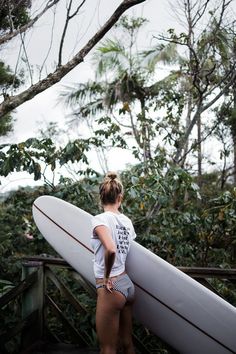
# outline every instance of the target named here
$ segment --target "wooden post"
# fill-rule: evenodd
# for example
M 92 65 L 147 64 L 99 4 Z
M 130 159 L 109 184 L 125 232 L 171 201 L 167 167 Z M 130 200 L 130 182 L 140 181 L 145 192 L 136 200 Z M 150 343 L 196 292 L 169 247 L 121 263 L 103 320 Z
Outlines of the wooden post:
M 22 298 L 22 320 L 24 324 L 23 328 L 22 333 L 21 343 L 22 349 L 26 349 L 39 340 L 43 338 L 43 324 L 44 318 L 43 314 L 44 302 L 44 269 L 43 262 L 31 261 L 24 261 L 22 264 L 22 280 L 27 279 L 27 277 L 34 272 L 37 272 L 37 279 L 35 283 L 28 289 L 23 293 Z

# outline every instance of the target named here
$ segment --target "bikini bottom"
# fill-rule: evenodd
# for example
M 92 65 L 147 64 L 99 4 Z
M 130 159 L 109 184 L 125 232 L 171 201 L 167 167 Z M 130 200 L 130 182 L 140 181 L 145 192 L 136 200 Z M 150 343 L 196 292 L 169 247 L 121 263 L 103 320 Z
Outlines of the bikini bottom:
M 126 273 L 118 276 L 117 276 L 115 281 L 113 281 L 113 285 L 112 289 L 117 291 L 124 295 L 126 299 L 126 300 L 130 302 L 134 300 L 135 289 L 133 283 L 127 274 Z M 96 284 L 96 289 L 102 288 L 106 287 L 102 284 Z

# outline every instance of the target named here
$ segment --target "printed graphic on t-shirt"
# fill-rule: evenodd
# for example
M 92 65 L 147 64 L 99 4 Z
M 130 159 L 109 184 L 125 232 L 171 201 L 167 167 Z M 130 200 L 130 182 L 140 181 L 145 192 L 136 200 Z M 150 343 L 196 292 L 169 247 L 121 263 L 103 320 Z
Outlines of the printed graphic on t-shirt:
M 125 254 L 127 254 L 129 249 L 129 243 L 130 245 L 129 239 L 130 229 L 129 227 L 119 226 L 121 225 L 116 225 L 117 237 L 117 247 L 118 253 Z

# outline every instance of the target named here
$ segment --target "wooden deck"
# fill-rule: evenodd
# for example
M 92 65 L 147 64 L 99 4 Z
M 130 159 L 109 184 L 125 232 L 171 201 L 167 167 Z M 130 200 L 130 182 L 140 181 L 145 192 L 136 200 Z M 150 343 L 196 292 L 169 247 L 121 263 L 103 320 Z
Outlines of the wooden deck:
M 26 350 L 21 351 L 20 354 L 98 354 L 100 349 L 96 348 L 82 348 L 78 345 L 70 344 L 58 343 L 54 343 L 56 344 L 50 343 L 38 342 L 33 345 Z

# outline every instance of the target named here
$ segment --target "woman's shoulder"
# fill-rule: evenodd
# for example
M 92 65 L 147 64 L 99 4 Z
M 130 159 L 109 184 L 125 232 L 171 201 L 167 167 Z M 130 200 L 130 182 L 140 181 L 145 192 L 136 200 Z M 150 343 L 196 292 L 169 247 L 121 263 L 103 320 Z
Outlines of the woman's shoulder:
M 105 226 L 109 227 L 110 223 L 109 219 L 103 214 L 105 213 L 103 213 L 95 215 L 92 219 L 92 228 L 94 229 L 99 226 Z
M 97 214 L 93 217 L 95 218 L 93 219 L 100 220 L 106 219 L 106 216 L 104 212 L 102 213 Z
M 122 213 L 120 214 L 118 215 L 120 216 L 118 216 L 120 220 L 126 223 L 127 224 L 132 224 L 132 220 L 126 215 Z

